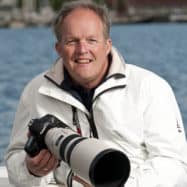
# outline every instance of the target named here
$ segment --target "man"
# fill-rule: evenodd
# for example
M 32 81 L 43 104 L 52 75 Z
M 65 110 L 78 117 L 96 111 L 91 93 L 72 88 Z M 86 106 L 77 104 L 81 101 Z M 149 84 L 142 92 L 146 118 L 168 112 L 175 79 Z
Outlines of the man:
M 28 129 L 27 125 L 31 119 L 41 117 L 47 114 L 53 114 L 72 128 L 76 129 L 83 136 L 89 137 L 92 136 L 104 140 L 114 147 L 122 151 L 129 157 L 131 164 L 131 173 L 125 187 L 187 187 L 187 164 L 184 158 L 184 150 L 186 145 L 185 134 L 180 113 L 173 93 L 169 85 L 164 80 L 153 73 L 138 67 L 125 63 L 122 57 L 114 47 L 112 47 L 112 42 L 109 36 L 110 25 L 106 10 L 102 7 L 86 1 L 77 1 L 66 4 L 59 13 L 54 23 L 55 32 L 57 37 L 56 50 L 61 58 L 59 59 L 49 71 L 38 76 L 27 85 L 22 95 L 15 119 L 11 140 L 7 151 L 6 160 L 10 181 L 18 186 L 46 186 L 50 179 L 52 172 L 56 182 L 69 187 L 71 182 L 73 187 L 83 186 L 88 187 L 92 186 L 73 173 L 66 163 L 60 162 L 47 150 L 42 150 L 38 155 L 33 158 L 29 157 L 25 152 L 23 148 L 27 140 Z

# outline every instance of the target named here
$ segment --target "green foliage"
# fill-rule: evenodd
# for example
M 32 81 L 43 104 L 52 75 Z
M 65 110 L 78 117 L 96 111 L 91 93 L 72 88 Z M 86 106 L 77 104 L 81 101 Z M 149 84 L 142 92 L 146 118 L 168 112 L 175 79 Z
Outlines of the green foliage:
M 50 6 L 52 7 L 54 11 L 57 11 L 62 7 L 63 3 L 64 3 L 68 1 L 72 1 L 70 0 L 49 0 Z M 105 0 L 94 0 L 96 3 L 100 4 L 104 4 L 105 2 Z
M 23 0 L 17 0 L 17 6 L 18 8 L 22 8 L 23 4 Z
M 49 0 L 49 2 L 51 6 L 53 9 L 53 10 L 58 11 L 62 6 L 62 4 L 67 0 Z
M 94 0 L 94 2 L 96 2 L 98 4 L 104 4 L 106 2 L 103 0 Z
M 37 0 L 35 1 L 36 5 L 36 11 L 39 12 L 40 10 L 41 5 L 41 1 L 39 0 Z M 23 4 L 24 0 L 17 0 L 16 3 L 18 8 L 23 8 Z
M 36 11 L 39 12 L 40 10 L 40 8 L 41 4 L 40 6 L 41 1 L 40 0 L 36 0 Z

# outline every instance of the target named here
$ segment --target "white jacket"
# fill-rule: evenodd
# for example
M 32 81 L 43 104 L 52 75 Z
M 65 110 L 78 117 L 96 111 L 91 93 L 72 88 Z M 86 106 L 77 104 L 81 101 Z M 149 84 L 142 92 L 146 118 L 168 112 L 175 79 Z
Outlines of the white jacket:
M 187 149 L 184 129 L 179 109 L 171 88 L 165 81 L 153 73 L 144 69 L 129 64 L 125 64 L 122 58 L 114 48 L 112 51 L 113 60 L 107 78 L 95 91 L 92 108 L 93 112 L 89 113 L 83 104 L 66 91 L 62 90 L 59 86 L 63 79 L 63 64 L 60 59 L 47 73 L 39 75 L 27 85 L 21 97 L 15 119 L 10 142 L 6 156 L 6 162 L 9 174 L 10 181 L 18 186 L 46 186 L 50 177 L 48 176 L 41 178 L 34 177 L 28 172 L 24 162 L 25 154 L 23 147 L 27 140 L 28 122 L 33 118 L 40 117 L 49 113 L 54 115 L 73 128 L 74 128 L 72 120 L 73 116 L 72 111 L 72 105 L 76 108 L 83 136 L 90 136 L 90 130 L 89 119 L 93 118 L 99 138 L 103 140 L 127 154 L 131 162 L 131 173 L 125 187 L 187 187 L 187 154 Z M 55 171 L 55 177 L 60 181 L 65 184 L 70 170 L 66 163 L 62 163 L 60 168 Z

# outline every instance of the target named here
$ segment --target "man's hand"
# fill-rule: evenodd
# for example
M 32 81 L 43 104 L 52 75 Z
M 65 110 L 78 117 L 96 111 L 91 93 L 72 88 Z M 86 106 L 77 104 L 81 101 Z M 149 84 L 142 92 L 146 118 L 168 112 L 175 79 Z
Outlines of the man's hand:
M 42 149 L 38 155 L 34 157 L 30 157 L 28 154 L 25 159 L 27 167 L 30 173 L 36 176 L 41 177 L 46 175 L 50 172 L 54 170 L 58 165 L 59 164 L 59 160 L 47 150 L 45 149 Z
M 79 177 L 77 176 L 73 176 L 73 180 L 77 181 L 78 182 L 84 186 L 85 187 L 92 187 L 92 186 Z

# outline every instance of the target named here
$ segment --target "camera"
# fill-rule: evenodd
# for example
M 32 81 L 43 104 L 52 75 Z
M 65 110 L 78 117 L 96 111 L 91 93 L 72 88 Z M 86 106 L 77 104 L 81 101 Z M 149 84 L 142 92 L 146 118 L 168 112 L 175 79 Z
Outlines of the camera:
M 128 179 L 130 171 L 130 163 L 128 157 L 122 152 L 118 150 L 113 148 L 101 140 L 94 138 L 83 137 L 81 136 L 67 125 L 54 116 L 49 114 L 48 114 L 38 119 L 34 119 L 30 121 L 29 125 L 30 136 L 24 148 L 27 153 L 32 157 L 38 154 L 42 148 L 46 148 L 50 150 L 59 160 L 63 160 L 65 162 L 69 165 L 73 172 L 89 183 L 96 187 L 122 187 Z

